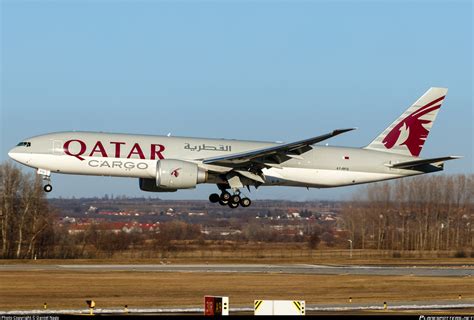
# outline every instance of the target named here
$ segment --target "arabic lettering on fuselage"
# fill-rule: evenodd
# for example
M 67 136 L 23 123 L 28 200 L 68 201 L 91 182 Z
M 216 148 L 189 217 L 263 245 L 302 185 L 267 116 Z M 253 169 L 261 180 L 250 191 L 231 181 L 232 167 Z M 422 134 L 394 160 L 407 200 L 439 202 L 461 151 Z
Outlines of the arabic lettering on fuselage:
M 198 151 L 196 152 L 205 151 L 215 151 L 230 152 L 231 150 L 231 146 L 229 145 L 221 145 L 217 146 L 211 145 L 207 145 L 205 144 L 192 146 L 188 143 L 185 143 L 184 149 L 192 151 Z

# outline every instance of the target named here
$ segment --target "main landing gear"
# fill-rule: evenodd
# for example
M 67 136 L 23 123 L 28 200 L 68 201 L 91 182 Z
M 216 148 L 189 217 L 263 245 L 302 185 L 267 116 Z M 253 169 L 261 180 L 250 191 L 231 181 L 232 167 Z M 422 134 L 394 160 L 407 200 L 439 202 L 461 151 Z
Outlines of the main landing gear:
M 224 190 L 223 190 L 221 194 L 220 195 L 216 193 L 211 194 L 209 197 L 210 202 L 214 203 L 218 203 L 224 206 L 228 206 L 233 209 L 234 209 L 240 206 L 239 205 L 243 207 L 247 207 L 251 205 L 251 200 L 248 198 L 241 198 L 240 193 L 241 192 L 237 191 L 232 195 L 228 192 Z
M 44 182 L 45 180 L 46 184 L 43 186 L 43 190 L 48 193 L 52 191 L 53 189 L 52 185 L 50 184 L 51 182 L 51 172 L 48 170 L 42 169 L 38 169 L 37 172 L 37 174 L 41 175 Z

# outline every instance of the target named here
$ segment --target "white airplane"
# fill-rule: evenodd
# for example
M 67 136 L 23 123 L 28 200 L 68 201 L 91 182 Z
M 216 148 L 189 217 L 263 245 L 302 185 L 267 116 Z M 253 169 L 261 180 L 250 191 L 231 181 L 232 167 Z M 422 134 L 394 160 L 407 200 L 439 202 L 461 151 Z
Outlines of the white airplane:
M 8 153 L 11 158 L 25 165 L 36 169 L 46 182 L 44 189 L 47 193 L 52 191 L 50 180 L 51 173 L 127 177 L 138 178 L 140 190 L 154 192 L 172 192 L 182 189 L 195 188 L 197 184 L 206 183 L 216 184 L 221 194 L 214 193 L 209 196 L 211 202 L 235 208 L 239 206 L 248 207 L 252 200 L 241 196 L 240 189 L 263 186 L 291 186 L 313 188 L 325 188 L 352 185 L 411 176 L 443 170 L 444 161 L 459 158 L 455 156 L 447 156 L 428 159 L 419 158 L 422 148 L 447 92 L 446 88 L 431 88 L 365 148 L 319 146 L 315 144 L 355 128 L 341 129 L 319 136 L 290 143 L 281 143 L 197 138 L 90 132 L 59 132 L 32 137 L 21 142 Z

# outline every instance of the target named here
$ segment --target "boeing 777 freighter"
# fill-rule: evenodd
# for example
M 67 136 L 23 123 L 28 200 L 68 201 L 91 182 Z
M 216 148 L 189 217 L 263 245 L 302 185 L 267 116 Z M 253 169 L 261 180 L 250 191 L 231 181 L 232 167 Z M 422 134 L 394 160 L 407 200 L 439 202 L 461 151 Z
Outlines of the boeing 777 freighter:
M 354 129 L 339 129 L 323 135 L 290 143 L 281 143 L 181 137 L 89 132 L 59 132 L 32 137 L 21 142 L 8 153 L 11 158 L 25 165 L 36 169 L 46 182 L 43 189 L 47 192 L 53 191 L 50 182 L 51 173 L 127 177 L 138 178 L 140 190 L 154 192 L 172 192 L 182 189 L 195 188 L 197 184 L 205 183 L 216 184 L 221 193 L 210 194 L 209 201 L 234 208 L 250 206 L 251 202 L 249 198 L 241 196 L 240 190 L 245 187 L 276 186 L 289 186 L 313 188 L 326 188 L 359 184 L 423 174 L 443 170 L 444 161 L 459 158 L 455 156 L 448 156 L 426 159 L 418 157 L 447 92 L 446 88 L 431 88 L 374 140 L 363 148 L 320 146 L 314 144 Z

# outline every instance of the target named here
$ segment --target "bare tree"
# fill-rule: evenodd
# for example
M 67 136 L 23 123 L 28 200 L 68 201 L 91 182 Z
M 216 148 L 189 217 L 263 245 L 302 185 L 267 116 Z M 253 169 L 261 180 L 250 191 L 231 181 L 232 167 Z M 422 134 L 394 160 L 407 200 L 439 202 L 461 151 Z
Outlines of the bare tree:
M 474 215 L 474 175 L 458 175 L 454 176 L 438 175 L 403 179 L 388 183 L 386 182 L 367 186 L 364 198 L 357 199 L 346 205 L 343 211 L 344 222 L 353 239 L 355 247 L 398 250 L 461 250 L 472 247 L 473 239 L 472 222 Z M 367 242 L 359 239 L 372 239 Z
M 36 176 L 22 173 L 17 167 L 8 162 L 0 165 L 0 227 L 2 246 L 1 257 L 6 258 L 16 258 L 33 257 L 35 253 L 35 245 L 39 236 L 52 221 L 51 215 L 42 188 L 42 181 Z

